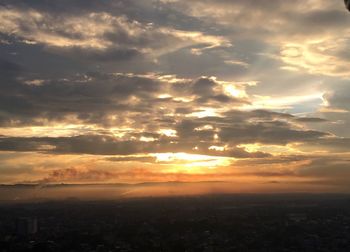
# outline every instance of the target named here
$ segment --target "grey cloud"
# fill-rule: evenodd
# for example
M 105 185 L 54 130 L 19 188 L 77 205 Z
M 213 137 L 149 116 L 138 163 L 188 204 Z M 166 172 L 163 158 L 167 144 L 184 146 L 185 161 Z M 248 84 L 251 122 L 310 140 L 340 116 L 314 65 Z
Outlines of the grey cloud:
M 122 141 L 109 136 L 85 135 L 86 136 L 64 137 L 55 138 L 53 137 L 31 138 L 21 138 L 17 137 L 9 138 L 4 137 L 0 138 L 0 151 L 7 151 L 30 152 L 39 152 L 51 154 L 79 154 L 102 155 L 120 155 L 126 157 L 115 157 L 110 160 L 113 161 L 151 161 L 151 159 L 139 158 L 132 156 L 138 154 L 177 152 L 183 152 L 207 155 L 246 158 L 250 157 L 259 158 L 267 157 L 270 155 L 268 154 L 260 152 L 249 153 L 240 148 L 236 148 L 223 152 L 208 150 L 209 145 L 207 144 L 205 149 L 193 150 L 192 146 L 197 143 L 189 142 L 183 142 L 175 143 L 169 139 L 162 139 L 158 141 L 150 142 L 145 142 L 134 140 Z
M 290 114 L 286 113 L 282 113 L 266 110 L 258 109 L 260 110 L 254 110 L 246 112 L 237 110 L 231 110 L 224 113 L 225 117 L 230 118 L 228 119 L 244 120 L 248 118 L 256 119 L 271 120 L 278 120 L 276 119 L 284 120 L 288 119 L 291 120 L 295 117 L 294 116 Z
M 74 48 L 69 48 L 69 50 L 60 50 L 56 49 L 55 51 L 57 52 L 61 51 L 60 52 L 61 55 L 65 55 L 67 57 L 71 57 L 77 59 L 77 58 L 81 60 L 90 60 L 94 62 L 110 62 L 127 61 L 135 58 L 138 57 L 142 58 L 143 57 L 142 52 L 136 49 L 132 48 L 114 48 L 102 51 L 101 50 L 97 50 L 91 49 L 89 50 L 85 49 L 85 50 L 78 47 L 72 47 Z
M 172 10 L 158 7 L 160 6 L 152 2 L 134 1 L 117 1 L 113 3 L 95 3 L 84 6 L 80 1 L 67 4 L 71 9 L 66 9 L 53 4 L 49 4 L 43 1 L 40 7 L 40 1 L 36 2 L 15 1 L 11 3 L 4 3 L 5 7 L 0 10 L 0 18 L 7 20 L 5 24 L 0 30 L 2 34 L 10 35 L 20 41 L 26 41 L 25 43 L 42 45 L 42 49 L 61 56 L 76 60 L 75 64 L 80 64 L 81 58 L 92 62 L 85 62 L 85 67 L 95 67 L 94 63 L 104 62 L 104 65 L 111 61 L 115 63 L 137 58 L 137 63 L 133 62 L 134 65 L 140 64 L 143 71 L 147 71 L 152 65 L 152 71 L 156 67 L 154 63 L 158 57 L 186 48 L 195 47 L 200 51 L 205 48 L 228 47 L 230 42 L 216 34 L 207 34 L 206 29 L 202 31 L 180 28 L 175 25 L 177 22 L 162 23 L 157 21 L 157 16 L 151 15 L 147 18 L 141 18 L 140 10 L 147 16 L 148 11 L 158 14 Z M 108 67 L 120 70 L 124 69 L 122 65 L 109 65 Z M 189 24 L 195 19 L 188 19 Z M 80 25 L 85 23 L 89 25 Z
M 249 54 L 250 50 L 249 49 L 243 52 L 237 52 L 236 47 L 237 41 L 233 47 L 209 49 L 199 55 L 193 55 L 192 51 L 193 47 L 184 48 L 175 52 L 160 56 L 158 60 L 159 64 L 157 68 L 161 71 L 167 74 L 171 74 L 175 73 L 188 78 L 196 78 L 199 76 L 220 76 L 227 79 L 231 79 L 234 78 L 239 80 L 245 78 L 249 73 L 250 63 L 254 63 L 256 57 L 252 57 L 252 59 L 247 61 L 248 68 L 237 65 L 228 64 L 224 62 L 232 58 L 237 60 L 243 57 L 242 61 L 245 61 L 246 54 Z M 234 56 L 238 54 L 241 56 Z
M 297 119 L 293 116 L 288 114 L 272 112 L 263 110 L 259 110 L 248 112 L 235 110 L 224 113 L 225 117 L 206 117 L 192 121 L 187 120 L 178 125 L 177 131 L 185 138 L 195 138 L 199 134 L 193 129 L 206 125 L 212 125 L 217 129 L 207 130 L 206 135 L 212 137 L 217 133 L 220 139 L 221 143 L 232 143 L 236 144 L 247 143 L 255 143 L 276 144 L 283 145 L 292 142 L 309 142 L 315 140 L 315 141 L 331 135 L 329 133 L 320 131 L 295 129 L 291 123 L 285 120 L 293 121 Z
M 298 122 L 309 123 L 318 123 L 327 122 L 327 120 L 322 118 L 308 117 L 299 117 L 301 118 L 296 118 L 297 123 Z
M 338 136 L 346 138 L 350 138 L 349 126 L 350 128 L 350 92 L 348 80 L 345 79 L 340 81 L 339 80 L 335 81 L 331 87 L 329 87 L 329 82 L 323 87 L 328 91 L 324 94 L 323 98 L 326 102 L 326 106 L 322 108 L 318 115 L 328 120 L 330 122 L 318 127 L 320 129 L 329 131 Z
M 220 84 L 212 79 L 204 78 L 183 83 L 175 84 L 160 81 L 155 78 L 132 75 L 115 74 L 106 74 L 94 72 L 74 77 L 70 80 L 47 80 L 41 85 L 29 85 L 19 81 L 17 77 L 20 73 L 20 68 L 13 63 L 4 63 L 0 95 L 1 114 L 0 118 L 3 125 L 24 124 L 33 125 L 37 119 L 53 120 L 66 120 L 67 116 L 75 115 L 77 119 L 87 123 L 107 125 L 125 125 L 126 120 L 136 131 L 142 124 L 151 131 L 136 135 L 125 135 L 126 140 L 121 142 L 109 137 L 107 143 L 99 136 L 64 138 L 59 139 L 49 138 L 23 139 L 2 139 L 3 150 L 34 151 L 45 151 L 45 146 L 54 146 L 48 151 L 112 155 L 117 154 L 128 155 L 140 153 L 175 151 L 184 151 L 194 153 L 194 148 L 198 145 L 202 153 L 209 153 L 208 148 L 212 146 L 229 144 L 228 150 L 224 153 L 210 151 L 214 155 L 221 155 L 245 157 L 251 156 L 262 157 L 265 153 L 247 153 L 235 147 L 239 144 L 250 143 L 286 144 L 292 142 L 308 142 L 329 136 L 328 133 L 310 130 L 296 130 L 291 123 L 299 118 L 288 114 L 262 110 L 246 111 L 233 110 L 225 112 L 219 117 L 190 118 L 184 119 L 178 114 L 165 117 L 165 114 L 177 111 L 189 113 L 199 110 L 191 107 L 183 107 L 186 103 L 176 102 L 171 99 L 160 99 L 156 96 L 169 89 L 181 96 L 189 93 L 202 100 L 201 102 L 209 106 L 215 106 L 212 100 L 216 96 L 215 102 L 237 104 L 235 99 L 226 99 Z M 154 133 L 161 127 L 177 130 L 178 139 L 167 139 Z M 133 137 L 140 138 L 141 136 L 152 137 L 158 140 L 150 143 L 133 141 L 127 141 Z M 209 124 L 213 125 L 211 129 L 196 130 Z M 166 104 L 166 108 L 159 109 L 157 103 Z M 114 116 L 116 120 L 109 122 L 109 116 Z M 134 105 L 130 104 L 134 99 L 138 100 Z M 243 100 L 241 104 L 247 102 Z
M 1 71 L 3 72 L 2 79 L 0 83 L 1 87 L 0 95 L 1 97 L 0 104 L 1 112 L 0 117 L 5 124 L 14 121 L 24 122 L 37 119 L 44 118 L 51 120 L 62 120 L 68 115 L 77 115 L 80 119 L 88 121 L 93 118 L 100 119 L 114 112 L 125 110 L 141 111 L 148 108 L 129 105 L 128 100 L 132 97 L 137 97 L 140 99 L 151 99 L 160 89 L 160 83 L 152 79 L 135 76 L 89 73 L 86 75 L 73 77 L 71 80 L 49 80 L 41 85 L 29 85 L 19 81 L 16 78 L 20 73 L 13 63 L 3 63 L 4 67 Z
M 80 181 L 88 182 L 105 181 L 111 178 L 116 178 L 119 176 L 118 175 L 110 171 L 95 169 L 82 170 L 74 168 L 65 168 L 67 169 L 62 169 L 51 171 L 48 176 L 39 181 L 36 181 L 36 183 L 49 183 L 65 181 L 77 181 L 82 182 Z
M 25 10 L 29 8 L 54 14 L 64 14 L 75 15 L 83 13 L 96 12 L 106 12 L 115 15 L 125 15 L 130 18 L 145 23 L 153 23 L 164 26 L 171 26 L 183 30 L 189 29 L 190 30 L 197 30 L 202 27 L 204 31 L 203 22 L 189 15 L 176 8 L 176 4 L 159 1 L 155 1 L 123 0 L 107 1 L 91 0 L 87 2 L 83 0 L 60 0 L 55 2 L 44 0 L 31 0 L 27 1 L 23 0 L 3 0 L 2 3 L 6 6 L 16 6 L 17 8 L 21 8 Z
M 237 161 L 235 164 L 238 166 L 247 167 L 249 167 L 261 165 L 266 165 L 268 166 L 276 164 L 290 164 L 295 163 L 301 161 L 306 161 L 311 159 L 315 157 L 311 155 L 275 155 L 277 156 L 273 156 L 262 159 L 250 159 Z
M 70 137 L 15 138 L 3 136 L 0 140 L 0 149 L 9 151 L 38 151 L 48 153 L 63 153 L 105 155 L 131 155 L 161 152 L 184 152 L 198 154 L 243 158 L 265 158 L 271 155 L 267 153 L 259 152 L 250 153 L 236 146 L 242 144 L 257 143 L 281 145 L 297 142 L 302 143 L 306 146 L 317 147 L 321 145 L 332 151 L 338 148 L 346 148 L 350 145 L 345 139 L 335 138 L 331 139 L 329 133 L 319 131 L 295 129 L 292 123 L 297 118 L 288 114 L 260 110 L 252 111 L 236 111 L 226 112 L 224 117 L 184 118 L 175 116 L 167 119 L 160 115 L 161 120 L 157 120 L 157 114 L 154 122 L 149 122 L 151 118 L 148 113 L 144 116 L 140 115 L 135 118 L 134 132 L 127 133 L 120 139 L 113 137 L 106 132 L 102 135 L 85 135 Z M 169 137 L 156 132 L 160 127 L 176 130 L 177 136 Z M 148 126 L 139 132 L 135 129 L 141 125 Z M 217 150 L 211 146 L 225 146 L 224 150 Z M 140 141 L 142 137 L 152 139 L 148 142 Z M 93 119 L 98 120 L 99 116 Z
M 227 95 L 222 93 L 218 93 L 214 90 L 220 85 L 213 80 L 206 78 L 201 78 L 194 82 L 192 89 L 193 94 L 197 95 L 199 97 L 195 100 L 199 103 L 205 103 L 209 101 L 214 101 L 222 103 L 228 103 L 228 102 L 241 104 L 248 103 L 250 103 L 249 102 L 242 99 L 231 97 Z
M 326 157 L 322 157 L 313 160 L 307 165 L 306 165 L 299 170 L 297 174 L 302 177 L 312 177 L 326 180 L 326 181 L 335 183 L 340 185 L 344 183 L 348 186 L 349 182 L 348 178 L 350 174 L 350 164 L 349 160 L 346 160 L 342 158 Z
M 324 99 L 326 99 L 329 104 L 329 107 L 338 109 L 342 109 L 349 110 L 350 112 L 350 96 L 348 83 L 343 83 L 345 84 L 338 85 L 333 89 L 335 90 L 331 90 L 324 95 Z
M 198 110 L 193 110 L 192 108 L 184 107 L 178 107 L 177 109 L 176 107 L 175 113 L 178 114 L 189 114 L 193 112 L 198 112 Z
M 115 157 L 107 158 L 108 161 L 117 162 L 136 162 L 134 161 L 141 162 L 152 163 L 156 162 L 156 158 L 151 156 L 127 156 L 123 157 Z
M 115 141 L 112 137 L 94 136 L 75 136 L 77 137 L 45 138 L 0 138 L 0 149 L 10 151 L 39 151 L 53 153 L 92 154 L 99 155 L 129 155 L 143 152 L 143 148 L 137 142 L 129 141 Z
M 305 18 L 300 22 L 304 22 L 315 27 L 338 27 L 336 28 L 342 27 L 346 27 L 346 23 L 348 19 L 348 15 L 342 9 L 336 10 L 329 10 L 325 8 L 326 9 L 324 9 L 320 11 L 311 11 L 307 14 L 305 14 Z
M 350 162 L 343 157 L 335 156 L 279 156 L 265 159 L 246 160 L 242 160 L 236 163 L 236 165 L 244 167 L 250 167 L 253 165 L 269 165 L 279 163 L 287 165 L 299 161 L 308 161 L 308 163 L 304 164 L 296 169 L 287 169 L 280 171 L 273 171 L 263 170 L 255 172 L 247 173 L 249 175 L 267 177 L 278 177 L 301 178 L 305 180 L 307 178 L 311 180 L 306 183 L 341 186 L 340 187 L 346 186 L 349 190 L 349 179 L 348 179 L 350 172 L 349 168 Z
M 193 93 L 197 95 L 203 96 L 207 96 L 213 94 L 214 90 L 215 86 L 216 88 L 216 83 L 212 80 L 205 78 L 201 78 L 195 82 L 192 88 L 193 88 Z
M 291 129 L 286 124 L 279 122 L 269 122 L 267 123 L 258 123 L 244 127 L 240 126 L 240 125 L 222 128 L 219 134 L 220 138 L 225 142 L 252 143 L 276 144 L 283 145 L 292 142 L 303 142 L 328 136 L 330 134 L 326 133 L 317 131 L 309 130 L 304 131 Z
M 70 116 L 87 123 L 98 124 L 122 123 L 127 118 L 135 120 L 139 123 L 146 113 L 151 114 L 155 122 L 169 113 L 182 111 L 190 113 L 200 110 L 194 108 L 192 104 L 198 104 L 215 107 L 221 104 L 230 105 L 247 104 L 248 100 L 231 97 L 223 93 L 223 87 L 217 82 L 208 78 L 193 80 L 180 84 L 174 84 L 165 80 L 160 80 L 156 77 L 128 74 L 109 74 L 97 72 L 89 72 L 85 74 L 72 75 L 65 78 L 60 78 L 35 81 L 35 77 L 24 72 L 15 64 L 3 61 L 2 74 L 0 84 L 2 88 L 0 92 L 1 99 L 0 104 L 1 111 L 0 116 L 0 123 L 5 126 L 16 125 L 40 124 L 41 120 L 58 121 L 65 121 Z M 194 100 L 189 103 L 176 100 L 177 95 L 183 96 Z M 168 92 L 175 97 L 159 98 L 158 95 Z M 34 77 L 34 80 L 26 80 L 25 77 Z M 204 85 L 212 85 L 206 89 Z M 111 122 L 110 117 L 116 118 Z M 149 122 L 149 117 L 144 119 Z
M 230 96 L 224 93 L 222 85 L 215 80 L 211 78 L 207 77 L 200 77 L 202 78 L 192 80 L 190 81 L 177 83 L 171 86 L 172 90 L 177 95 L 182 96 L 186 96 L 193 95 L 196 97 L 194 101 L 200 104 L 213 102 L 237 104 L 247 104 L 250 102 L 246 99 L 242 98 L 238 98 Z
M 329 138 L 321 139 L 317 141 L 313 141 L 308 145 L 304 145 L 299 147 L 302 149 L 309 150 L 313 150 L 324 149 L 331 152 L 340 153 L 348 153 L 350 150 L 350 138 L 330 137 Z

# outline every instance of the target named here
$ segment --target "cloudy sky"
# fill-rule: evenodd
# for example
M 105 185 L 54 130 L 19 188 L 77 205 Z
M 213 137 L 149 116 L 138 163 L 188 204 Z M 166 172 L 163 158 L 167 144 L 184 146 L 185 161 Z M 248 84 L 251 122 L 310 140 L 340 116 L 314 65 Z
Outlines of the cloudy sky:
M 350 191 L 350 66 L 350 15 L 340 0 L 104 0 L 0 0 L 0 183 L 136 183 L 150 181 L 227 181 L 251 188 L 273 186 L 274 190 L 286 188 L 291 190 Z

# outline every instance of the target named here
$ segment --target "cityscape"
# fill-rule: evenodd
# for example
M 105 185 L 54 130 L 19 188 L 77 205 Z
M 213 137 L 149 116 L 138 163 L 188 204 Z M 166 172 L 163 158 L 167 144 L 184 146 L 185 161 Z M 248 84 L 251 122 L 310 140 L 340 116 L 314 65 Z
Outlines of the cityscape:
M 74 198 L 58 201 L 51 201 L 12 203 L 2 203 L 0 209 L 0 237 L 1 251 L 193 251 L 350 251 L 350 196 L 332 194 L 328 195 L 302 194 L 238 195 L 185 196 L 177 197 L 142 198 L 102 201 L 84 201 Z

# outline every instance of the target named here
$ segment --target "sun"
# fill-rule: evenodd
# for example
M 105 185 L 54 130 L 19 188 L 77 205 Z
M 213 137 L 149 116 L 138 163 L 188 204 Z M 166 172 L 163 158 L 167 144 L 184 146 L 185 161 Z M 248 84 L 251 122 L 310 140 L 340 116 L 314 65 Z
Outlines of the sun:
M 154 155 L 156 158 L 156 162 L 160 164 L 168 165 L 169 169 L 171 169 L 167 171 L 177 172 L 192 173 L 204 173 L 211 170 L 215 169 L 219 167 L 226 166 L 230 164 L 230 159 L 225 157 L 212 156 L 206 155 L 192 154 L 181 152 L 178 153 L 155 153 Z

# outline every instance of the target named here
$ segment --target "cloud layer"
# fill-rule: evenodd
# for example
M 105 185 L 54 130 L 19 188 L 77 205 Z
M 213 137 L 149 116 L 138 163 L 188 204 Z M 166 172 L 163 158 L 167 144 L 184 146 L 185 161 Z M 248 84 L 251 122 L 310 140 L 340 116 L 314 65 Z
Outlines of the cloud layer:
M 87 1 L 2 0 L 0 6 L 0 157 L 2 178 L 0 183 L 31 182 L 49 183 L 70 182 L 129 182 L 183 180 L 224 180 L 235 181 L 324 184 L 333 185 L 338 180 L 345 186 L 350 147 L 349 84 L 349 60 L 350 18 L 342 2 L 305 0 L 289 1 L 247 0 L 231 1 L 221 0 L 190 1 L 177 0 Z

